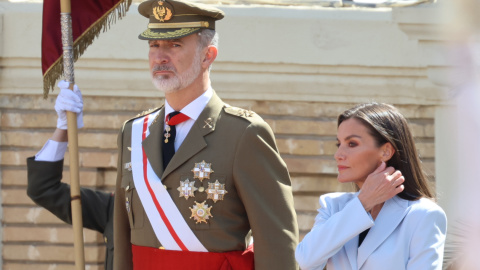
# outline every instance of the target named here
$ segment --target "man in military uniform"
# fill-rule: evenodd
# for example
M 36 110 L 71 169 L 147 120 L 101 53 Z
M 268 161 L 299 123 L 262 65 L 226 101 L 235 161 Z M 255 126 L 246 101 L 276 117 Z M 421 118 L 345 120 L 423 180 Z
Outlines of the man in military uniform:
M 299 238 L 290 180 L 286 165 L 278 153 L 273 133 L 268 125 L 256 113 L 227 105 L 217 95 L 210 84 L 209 69 L 217 55 L 217 37 L 214 23 L 225 16 L 221 10 L 204 5 L 174 0 L 151 0 L 139 4 L 139 12 L 149 19 L 148 29 L 141 33 L 139 39 L 148 40 L 150 69 L 154 85 L 165 94 L 165 105 L 125 122 L 118 139 L 119 155 L 114 220 L 115 255 L 114 260 L 115 269 L 253 269 L 262 270 L 297 269 L 293 253 Z M 252 235 L 254 239 L 254 254 L 247 248 Z
M 28 181 L 27 192 L 28 196 L 37 204 L 43 207 L 68 224 L 72 224 L 70 186 L 61 182 L 62 177 L 64 156 L 67 148 L 67 129 L 66 110 L 78 113 L 78 128 L 83 127 L 83 103 L 79 89 L 75 86 L 73 92 L 68 88 L 69 84 L 63 81 L 58 84 L 61 89 L 60 93 L 57 97 L 55 108 L 58 114 L 57 127 L 51 138 L 35 156 L 27 158 Z M 97 231 L 103 234 L 106 247 L 105 270 L 113 270 L 113 221 L 114 197 L 113 193 L 98 191 L 86 188 L 81 188 L 80 192 L 82 209 L 83 227 Z

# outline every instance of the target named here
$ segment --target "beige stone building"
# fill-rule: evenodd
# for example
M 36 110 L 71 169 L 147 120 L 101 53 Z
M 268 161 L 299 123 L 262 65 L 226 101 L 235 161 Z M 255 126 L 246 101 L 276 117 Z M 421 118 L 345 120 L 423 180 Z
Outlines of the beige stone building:
M 448 68 L 437 3 L 400 8 L 323 7 L 316 1 L 262 1 L 267 4 L 256 4 L 252 1 L 224 1 L 220 6 L 226 13 L 226 18 L 217 24 L 220 40 L 219 56 L 212 69 L 212 85 L 222 98 L 232 105 L 250 109 L 258 113 L 269 123 L 276 135 L 278 146 L 291 174 L 300 229 L 302 237 L 312 226 L 318 205 L 318 196 L 326 192 L 347 190 L 351 187 L 337 184 L 334 158 L 337 115 L 355 103 L 371 101 L 386 102 L 398 106 L 410 122 L 423 163 L 439 195 L 439 202 L 449 215 L 454 216 L 449 202 L 454 170 L 448 166 L 450 150 L 448 130 L 450 124 L 446 117 L 449 113 L 449 90 L 446 76 Z M 43 100 L 40 53 L 42 1 L 23 2 L 0 0 L 0 169 L 2 226 L 1 231 L 1 269 L 24 270 L 73 269 L 72 228 L 37 206 L 26 195 L 26 158 L 35 154 L 55 129 L 56 115 L 53 108 L 58 89 Z M 85 99 L 84 119 L 86 126 L 79 133 L 80 171 L 81 185 L 104 190 L 113 190 L 116 172 L 116 135 L 123 122 L 142 111 L 162 104 L 164 98 L 152 85 L 148 74 L 147 43 L 136 38 L 147 22 L 137 13 L 137 3 L 133 3 L 126 17 L 116 22 L 109 31 L 101 35 L 75 65 L 75 77 Z M 88 269 L 103 269 L 104 249 L 102 235 L 85 229 L 85 256 Z M 70 181 L 66 172 L 65 181 Z

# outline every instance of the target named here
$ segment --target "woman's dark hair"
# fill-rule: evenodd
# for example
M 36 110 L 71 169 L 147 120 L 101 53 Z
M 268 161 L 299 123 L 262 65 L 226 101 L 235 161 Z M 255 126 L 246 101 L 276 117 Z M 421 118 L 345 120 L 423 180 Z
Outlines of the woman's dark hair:
M 397 195 L 403 199 L 410 200 L 416 200 L 422 197 L 431 198 L 436 198 L 429 185 L 426 176 L 422 169 L 421 162 L 418 155 L 413 138 L 405 118 L 394 106 L 388 104 L 378 103 L 367 103 L 360 104 L 342 113 L 338 118 L 337 127 L 345 120 L 353 118 L 358 120 L 364 124 L 367 128 L 379 147 L 388 142 L 394 147 L 395 153 L 387 163 L 387 165 L 401 171 L 405 179 L 404 186 L 404 190 Z

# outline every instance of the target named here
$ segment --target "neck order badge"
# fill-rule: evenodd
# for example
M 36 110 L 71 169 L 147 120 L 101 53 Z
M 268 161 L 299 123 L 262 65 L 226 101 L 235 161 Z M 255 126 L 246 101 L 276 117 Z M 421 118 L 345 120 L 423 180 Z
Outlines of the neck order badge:
M 176 129 L 175 126 L 191 118 L 188 117 L 188 116 L 177 111 L 174 111 L 166 116 L 165 122 L 166 124 L 165 131 L 164 135 L 165 139 L 163 142 L 163 164 L 165 169 L 175 153 L 175 149 L 174 145 L 176 133 Z

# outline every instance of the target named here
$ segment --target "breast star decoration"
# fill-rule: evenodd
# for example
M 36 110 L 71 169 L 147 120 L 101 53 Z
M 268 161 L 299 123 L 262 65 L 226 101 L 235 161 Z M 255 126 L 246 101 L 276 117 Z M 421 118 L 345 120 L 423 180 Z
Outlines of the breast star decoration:
M 189 179 L 184 180 L 186 181 L 180 181 L 180 185 L 177 189 L 179 192 L 179 197 L 181 197 L 183 196 L 187 201 L 189 197 L 195 197 L 194 194 L 194 192 L 198 189 L 194 186 L 195 182 L 196 181 L 191 181 L 191 183 Z
M 202 222 L 207 223 L 207 220 L 211 217 L 213 217 L 210 212 L 212 207 L 211 205 L 209 208 L 208 204 L 204 204 L 206 203 L 206 201 L 199 203 L 195 201 L 195 204 L 192 209 L 190 206 L 189 208 L 192 212 L 192 214 L 190 218 L 194 218 L 197 224 Z
M 212 163 L 207 163 L 204 161 L 203 161 L 199 163 L 195 163 L 195 165 L 192 171 L 194 174 L 194 179 L 199 179 L 201 183 L 204 179 L 210 179 L 210 174 L 214 172 L 212 169 L 211 164 Z
M 225 184 L 221 184 L 217 179 L 215 183 L 208 183 L 207 194 L 207 199 L 212 199 L 214 202 L 215 203 L 219 200 L 223 200 L 226 193 L 228 193 L 225 189 Z

